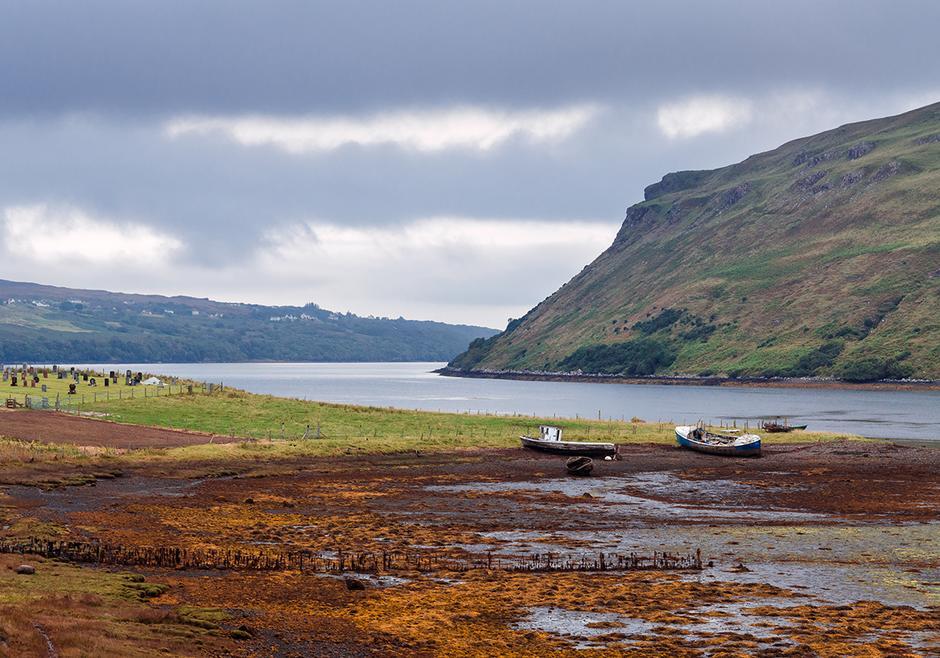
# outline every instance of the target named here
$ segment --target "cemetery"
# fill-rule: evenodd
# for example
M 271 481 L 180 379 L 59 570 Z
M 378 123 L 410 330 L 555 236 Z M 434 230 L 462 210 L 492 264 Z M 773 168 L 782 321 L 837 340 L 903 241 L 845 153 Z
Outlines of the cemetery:
M 156 377 L 149 373 L 127 369 L 94 370 L 86 367 L 50 365 L 16 364 L 0 364 L 0 398 L 6 408 L 62 409 L 69 410 L 86 404 L 104 401 L 143 398 L 189 393 L 205 389 L 206 385 L 181 380 Z

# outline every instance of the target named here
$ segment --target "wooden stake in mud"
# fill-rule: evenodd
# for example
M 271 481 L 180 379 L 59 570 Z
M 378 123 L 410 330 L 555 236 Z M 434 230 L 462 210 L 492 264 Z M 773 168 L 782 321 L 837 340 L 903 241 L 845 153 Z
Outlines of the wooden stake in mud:
M 561 571 L 693 570 L 702 570 L 701 551 L 685 556 L 655 552 L 650 556 L 599 553 L 595 556 L 562 556 L 555 553 L 500 557 L 488 552 L 486 557 L 470 555 L 457 557 L 436 552 L 381 552 L 381 560 L 378 553 L 337 551 L 335 557 L 323 556 L 304 550 L 295 551 L 285 550 L 271 551 L 263 549 L 247 552 L 237 549 L 193 549 L 167 546 L 157 547 L 112 545 L 94 542 L 55 541 L 36 538 L 19 539 L 0 539 L 0 553 L 31 554 L 83 563 L 186 569 L 265 570 L 293 570 L 341 573 L 347 571 L 371 573 L 404 569 L 427 572 L 442 571 L 465 571 L 477 569 L 534 572 Z

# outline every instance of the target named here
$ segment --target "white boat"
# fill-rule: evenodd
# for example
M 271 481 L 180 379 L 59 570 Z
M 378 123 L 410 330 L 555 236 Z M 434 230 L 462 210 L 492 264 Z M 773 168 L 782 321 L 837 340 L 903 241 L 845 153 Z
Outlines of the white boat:
M 612 443 L 598 442 L 562 441 L 562 428 L 548 426 L 540 426 L 540 437 L 536 438 L 523 435 L 520 439 L 523 447 L 550 453 L 572 456 L 602 456 L 615 455 L 617 451 L 616 445 Z
M 677 443 L 682 447 L 709 454 L 728 456 L 759 456 L 761 452 L 761 437 L 753 434 L 743 434 L 739 436 L 716 434 L 699 427 L 691 426 L 676 426 L 675 431 Z

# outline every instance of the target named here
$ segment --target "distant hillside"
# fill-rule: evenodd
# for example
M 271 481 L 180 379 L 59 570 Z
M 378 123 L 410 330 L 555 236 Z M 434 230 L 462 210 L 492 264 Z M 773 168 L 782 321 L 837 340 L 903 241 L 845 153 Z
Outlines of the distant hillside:
M 63 288 L 0 280 L 0 363 L 68 361 L 75 362 L 179 362 L 267 360 L 294 361 L 446 361 L 467 347 L 471 340 L 494 335 L 497 331 L 481 327 L 396 319 L 363 317 L 329 311 L 312 304 L 301 307 L 279 307 L 217 302 L 206 299 L 129 294 Z
M 824 376 L 856 381 L 910 377 L 940 379 L 940 103 L 898 116 L 853 124 L 796 141 L 717 170 L 673 172 L 645 190 L 645 200 L 629 208 L 614 244 L 568 283 L 493 339 L 477 341 L 451 364 L 456 369 L 575 371 L 629 375 L 680 374 L 739 376 Z

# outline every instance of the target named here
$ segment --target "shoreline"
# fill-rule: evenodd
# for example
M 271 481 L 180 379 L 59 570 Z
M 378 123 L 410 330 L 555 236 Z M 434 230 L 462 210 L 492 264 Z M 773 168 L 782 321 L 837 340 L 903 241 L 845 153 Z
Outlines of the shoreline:
M 884 391 L 933 391 L 940 390 L 940 381 L 894 381 L 888 380 L 860 383 L 832 380 L 793 378 L 746 378 L 671 376 L 628 377 L 615 375 L 593 374 L 546 373 L 519 371 L 471 371 L 445 367 L 432 372 L 443 376 L 482 379 L 495 379 L 527 381 L 568 382 L 584 383 L 695 386 L 708 386 L 738 388 L 805 388 L 828 389 Z

